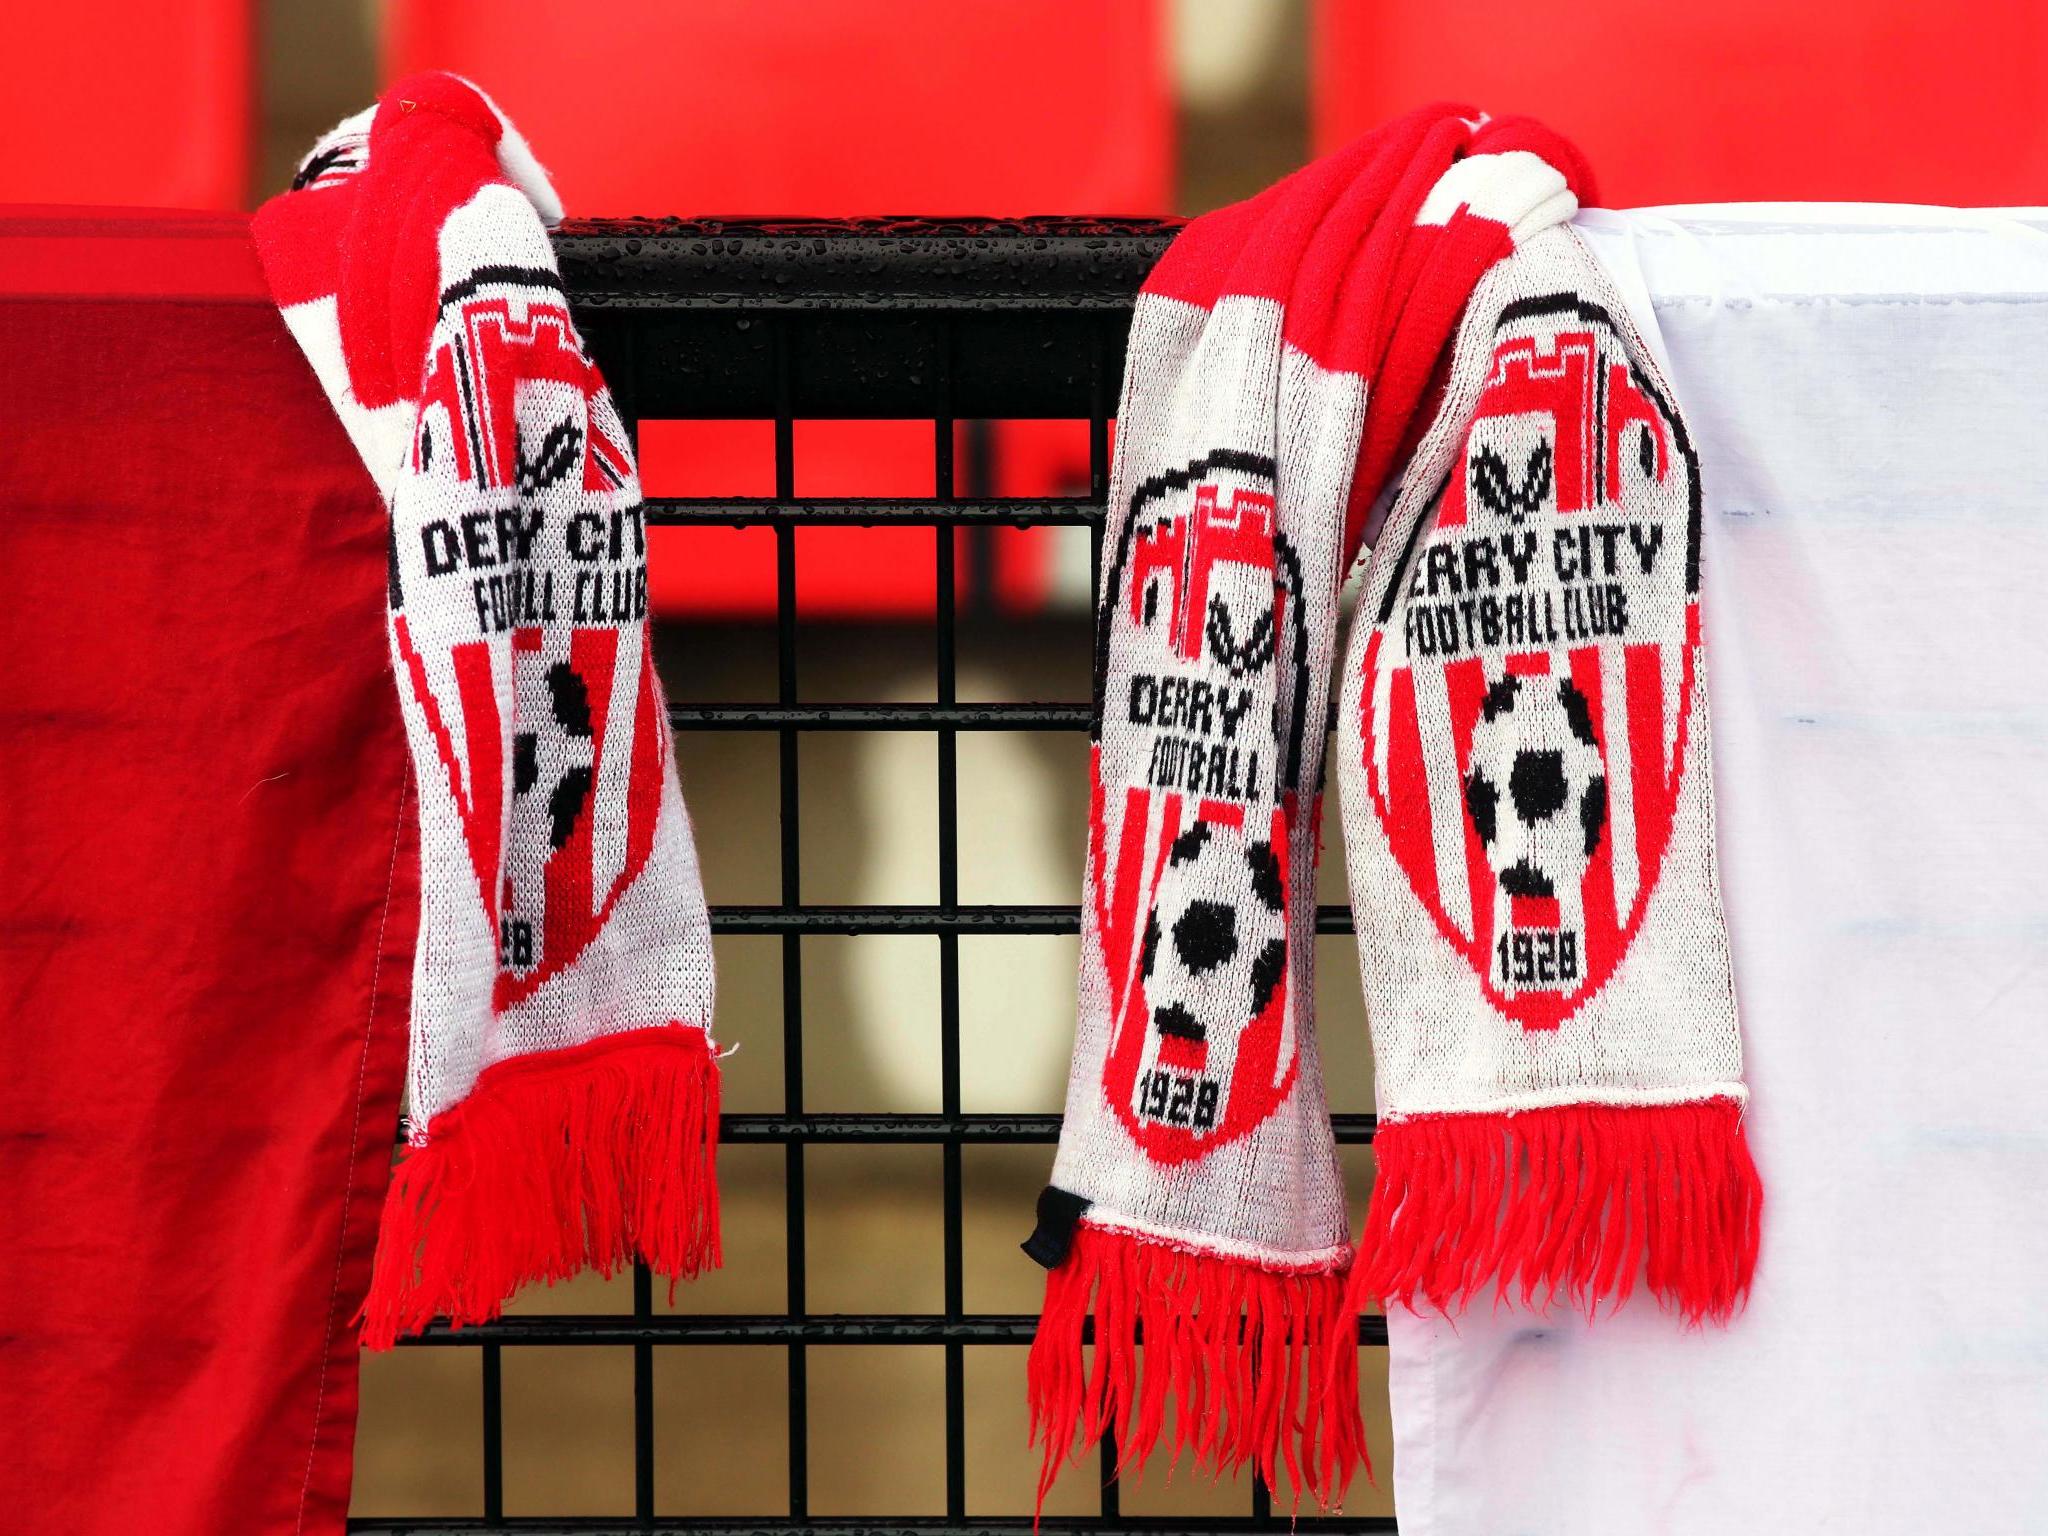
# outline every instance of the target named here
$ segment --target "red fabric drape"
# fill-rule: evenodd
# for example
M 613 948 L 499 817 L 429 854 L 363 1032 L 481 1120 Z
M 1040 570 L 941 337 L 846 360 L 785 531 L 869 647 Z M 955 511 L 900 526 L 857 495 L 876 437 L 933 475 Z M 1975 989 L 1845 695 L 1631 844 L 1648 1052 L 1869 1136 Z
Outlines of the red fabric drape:
M 396 1129 L 416 901 L 406 757 L 382 633 L 385 516 L 333 413 L 269 302 L 242 219 L 40 210 L 0 217 L 0 946 L 0 1474 L 0 1527 L 86 1536 L 340 1533 L 345 1518 L 356 1404 L 356 1330 Z

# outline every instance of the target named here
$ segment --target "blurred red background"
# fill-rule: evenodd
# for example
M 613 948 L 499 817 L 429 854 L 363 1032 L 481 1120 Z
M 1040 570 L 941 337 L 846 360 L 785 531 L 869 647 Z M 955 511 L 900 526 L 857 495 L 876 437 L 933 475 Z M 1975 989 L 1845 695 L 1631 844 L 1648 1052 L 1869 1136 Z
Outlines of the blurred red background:
M 239 209 L 278 185 L 280 153 L 397 76 L 425 67 L 452 67 L 485 85 L 537 146 L 573 215 L 1158 214 L 1199 211 L 1422 100 L 1449 97 L 1546 118 L 1587 150 L 1608 205 L 1773 198 L 2031 204 L 2048 200 L 2048 123 L 2037 108 L 2048 78 L 2048 9 L 2030 0 L 1976 0 L 1934 8 L 1914 0 L 1723 0 L 1705 7 L 1648 6 L 1637 0 L 1465 0 L 1454 6 L 1383 0 L 1105 0 L 695 0 L 398 0 L 356 13 L 323 0 L 77 0 L 63 7 L 18 8 L 8 27 L 14 77 L 0 99 L 0 200 Z M 818 617 L 916 616 L 931 607 L 929 538 L 921 529 L 806 531 L 799 571 L 804 611 Z M 669 617 L 753 617 L 773 610 L 771 533 L 664 529 L 652 562 L 656 611 Z M 933 446 L 924 423 L 805 422 L 797 454 L 797 495 L 933 495 Z M 647 423 L 642 476 L 650 495 L 770 495 L 775 487 L 767 423 Z M 1087 488 L 1086 438 L 1077 424 L 1008 422 L 960 439 L 956 491 L 982 496 L 1075 495 Z M 1048 537 L 998 530 L 986 564 L 998 606 L 1029 611 L 1061 597 Z M 341 15 L 355 15 L 355 58 L 328 38 Z

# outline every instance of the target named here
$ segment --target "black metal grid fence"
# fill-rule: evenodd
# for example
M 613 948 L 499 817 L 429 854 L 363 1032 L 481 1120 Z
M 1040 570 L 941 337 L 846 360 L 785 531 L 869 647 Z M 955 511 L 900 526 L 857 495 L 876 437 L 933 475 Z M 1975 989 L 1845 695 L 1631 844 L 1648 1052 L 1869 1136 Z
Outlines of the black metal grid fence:
M 457 1331 L 438 1325 L 414 1346 L 476 1349 L 482 1366 L 483 1518 L 355 1520 L 350 1530 L 387 1536 L 513 1530 L 530 1536 L 677 1531 L 763 1536 L 809 1532 L 985 1536 L 1031 1529 L 1029 1510 L 998 1518 L 968 1515 L 964 1367 L 967 1348 L 1027 1346 L 1037 1319 L 964 1309 L 962 1159 L 967 1144 L 1044 1144 L 1049 1161 L 1057 1116 L 961 1112 L 960 935 L 1076 933 L 1077 906 L 965 905 L 958 900 L 958 734 L 964 731 L 1085 731 L 1088 703 L 960 703 L 955 694 L 961 528 L 1085 526 L 1092 532 L 1091 576 L 1099 572 L 1110 431 L 1133 296 L 1173 230 L 1159 221 L 602 223 L 566 227 L 556 246 L 578 320 L 628 420 L 773 419 L 775 496 L 763 499 L 647 500 L 650 526 L 772 527 L 776 540 L 776 699 L 759 703 L 674 706 L 675 729 L 774 732 L 779 744 L 779 903 L 711 908 L 715 934 L 780 935 L 784 1110 L 725 1116 L 724 1141 L 784 1148 L 787 1311 L 772 1315 L 677 1315 L 656 1311 L 649 1272 L 635 1270 L 630 1314 L 514 1316 Z M 805 1112 L 802 940 L 822 935 L 932 935 L 940 948 L 941 1111 L 936 1114 L 814 1114 Z M 930 704 L 805 704 L 798 684 L 797 528 L 824 525 L 934 528 L 936 695 Z M 801 902 L 799 735 L 834 730 L 931 732 L 937 744 L 938 903 L 927 906 L 820 907 Z M 927 1315 L 817 1314 L 806 1306 L 805 1148 L 833 1143 L 937 1145 L 943 1162 L 943 1311 Z M 837 1345 L 943 1346 L 945 1515 L 816 1519 L 810 1515 L 807 1352 Z M 763 1518 L 658 1517 L 655 1512 L 654 1352 L 659 1349 L 738 1344 L 787 1346 L 788 1515 Z M 502 1353 L 507 1346 L 630 1346 L 633 1364 L 634 1517 L 527 1519 L 504 1516 Z M 934 425 L 933 499 L 796 500 L 794 426 L 799 419 L 927 419 Z M 1091 491 L 1085 500 L 998 500 L 958 493 L 954 424 L 1018 418 L 1086 419 Z M 1097 1518 L 1047 1518 L 1046 1533 L 1286 1531 L 1292 1522 L 1254 1478 L 1246 1516 L 1209 1520 L 1125 1518 L 1106 1474 Z M 1320 1531 L 1392 1531 L 1389 1518 L 1319 1519 Z M 1369 1141 L 1371 1116 L 1337 1116 L 1339 1141 Z M 1320 931 L 1350 931 L 1348 910 L 1321 910 Z M 1365 1345 L 1384 1345 L 1384 1324 L 1375 1317 L 1361 1328 Z

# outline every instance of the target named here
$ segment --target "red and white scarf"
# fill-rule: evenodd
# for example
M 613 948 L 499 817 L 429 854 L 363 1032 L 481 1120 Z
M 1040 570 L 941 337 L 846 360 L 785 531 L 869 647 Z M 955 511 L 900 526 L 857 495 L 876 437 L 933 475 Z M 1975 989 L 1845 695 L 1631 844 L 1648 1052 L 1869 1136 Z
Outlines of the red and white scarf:
M 561 210 L 525 143 L 479 90 L 448 74 L 407 79 L 317 143 L 290 190 L 261 209 L 254 230 L 271 290 L 390 509 L 389 639 L 418 791 L 422 898 L 413 983 L 408 1147 L 387 1202 L 363 1335 L 376 1348 L 442 1314 L 459 1323 L 491 1318 L 519 1284 L 642 1259 L 673 1278 L 719 1262 L 715 1169 L 719 1076 L 709 1038 L 714 977 L 707 914 L 646 624 L 646 536 L 628 433 L 572 322 L 545 228 Z
M 1181 233 L 1138 298 L 1121 409 L 1098 622 L 1096 724 L 1078 1035 L 1058 1160 L 1028 1251 L 1053 1271 L 1028 1374 L 1046 1485 L 1082 1442 L 1116 1432 L 1124 1466 L 1140 1465 L 1165 1432 L 1212 1467 L 1255 1466 L 1333 1505 L 1366 1455 L 1357 1407 L 1356 1314 L 1369 1300 L 1455 1311 L 1477 1296 L 1596 1309 L 1643 1286 L 1687 1321 L 1728 1319 L 1754 1272 L 1761 1191 L 1742 1133 L 1741 1051 L 1717 884 L 1699 603 L 1700 481 L 1683 418 L 1608 281 L 1567 224 L 1589 182 L 1575 150 L 1535 124 L 1438 106 L 1414 114 Z M 1362 1243 L 1352 1248 L 1312 1024 L 1316 869 L 1339 594 L 1356 562 L 1361 580 L 1334 716 L 1346 852 L 1377 1071 L 1377 1181 Z

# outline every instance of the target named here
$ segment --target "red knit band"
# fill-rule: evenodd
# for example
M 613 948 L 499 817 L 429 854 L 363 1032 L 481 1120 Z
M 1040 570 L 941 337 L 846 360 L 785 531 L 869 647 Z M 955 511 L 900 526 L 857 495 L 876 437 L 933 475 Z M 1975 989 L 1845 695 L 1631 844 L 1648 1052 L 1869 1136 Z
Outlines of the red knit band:
M 1416 1117 L 1380 1127 L 1374 1143 L 1377 1171 L 1372 1204 L 1347 1306 L 1353 1316 L 1371 1301 L 1454 1313 L 1488 1291 L 1539 1308 L 1560 1297 L 1588 1313 L 1625 1301 L 1639 1281 L 1689 1322 L 1726 1322 L 1747 1300 L 1759 1248 L 1762 1190 L 1742 1126 L 1742 1106 L 1726 1098 L 1701 1102 L 1631 1108 L 1583 1104 L 1514 1113 Z
M 1048 1276 L 1046 1300 L 1027 1366 L 1033 1444 L 1043 1444 L 1039 1507 L 1063 1465 L 1113 1431 L 1118 1438 L 1117 1474 L 1142 1467 L 1165 1434 L 1169 1400 L 1173 1405 L 1169 1459 L 1192 1447 L 1199 1465 L 1218 1475 L 1254 1464 L 1269 1488 L 1281 1488 L 1279 1474 L 1323 1509 L 1335 1509 L 1359 1469 L 1372 1476 L 1359 1409 L 1357 1331 L 1342 1318 L 1344 1279 L 1338 1271 L 1283 1273 L 1081 1224 L 1066 1260 Z M 1083 1365 L 1083 1334 L 1091 1310 L 1095 1322 L 1092 1370 Z
M 387 1196 L 371 1289 L 361 1314 L 365 1347 L 383 1350 L 442 1315 L 458 1326 L 496 1318 L 513 1291 L 529 1281 L 567 1279 L 589 1266 L 608 1276 L 637 1258 L 675 1282 L 720 1265 L 719 1213 L 715 1171 L 719 1119 L 719 1073 L 703 1030 L 670 1025 L 620 1032 L 564 1051 L 518 1057 L 484 1070 L 473 1093 L 429 1124 L 424 1141 L 405 1152 Z

